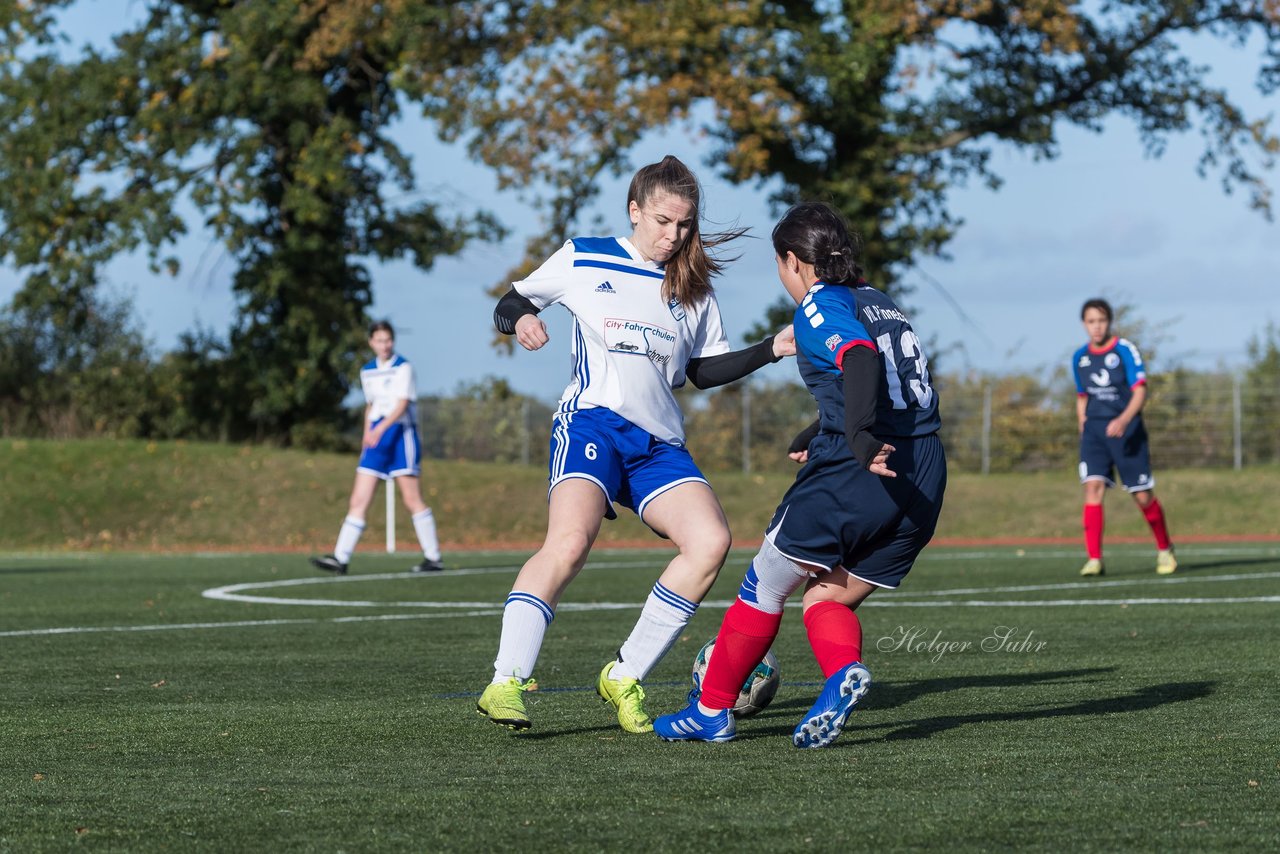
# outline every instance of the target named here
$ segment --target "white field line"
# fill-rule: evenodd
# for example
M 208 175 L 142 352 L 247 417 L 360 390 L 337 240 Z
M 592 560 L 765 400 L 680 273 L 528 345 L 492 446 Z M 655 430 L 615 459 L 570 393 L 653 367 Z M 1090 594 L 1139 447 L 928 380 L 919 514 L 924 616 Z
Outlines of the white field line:
M 460 602 L 299 599 L 248 595 L 243 591 L 325 584 L 347 584 L 369 581 L 447 579 L 456 576 L 514 572 L 515 566 L 495 566 L 453 570 L 440 574 L 413 576 L 403 572 L 346 576 L 325 576 L 242 583 L 204 590 L 201 595 L 208 599 L 254 603 L 334 607 L 433 608 L 433 613 L 367 615 L 330 618 L 304 618 L 118 626 L 61 627 L 0 632 L 0 638 L 99 633 L 122 633 L 260 627 L 330 623 L 389 621 L 501 615 L 502 604 L 493 602 Z M 1280 571 L 1212 576 L 1189 575 L 1167 578 L 1072 582 L 1002 587 L 974 587 L 916 592 L 911 599 L 889 594 L 863 602 L 864 607 L 1038 607 L 1232 604 L 1280 603 L 1280 595 L 1235 597 L 1144 597 L 1026 600 L 943 598 L 981 594 L 1091 589 L 1195 583 L 1233 582 L 1280 578 Z M 561 603 L 557 610 L 569 612 L 640 609 L 644 602 Z M 644 568 L 652 563 L 602 562 L 588 565 L 594 568 Z M 728 609 L 730 600 L 703 601 L 702 608 Z M 800 603 L 791 602 L 787 607 L 799 607 Z M 1236 549 L 1223 554 L 1241 554 Z
M 253 627 L 265 627 L 328 623 L 368 622 L 419 619 L 434 619 L 479 616 L 496 616 L 502 613 L 500 608 L 490 607 L 484 610 L 423 614 L 366 615 L 332 618 L 308 618 L 141 625 L 129 626 L 67 627 L 9 631 L 0 631 L 0 638 L 99 633 L 127 633 Z

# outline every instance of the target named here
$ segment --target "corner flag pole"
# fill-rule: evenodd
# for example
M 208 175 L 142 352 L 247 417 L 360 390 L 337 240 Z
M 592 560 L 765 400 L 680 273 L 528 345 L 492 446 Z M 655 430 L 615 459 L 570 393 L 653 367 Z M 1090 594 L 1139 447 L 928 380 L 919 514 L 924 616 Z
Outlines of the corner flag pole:
M 394 553 L 396 548 L 395 517 L 395 493 L 394 478 L 387 478 L 386 483 L 386 494 L 385 498 L 386 508 L 386 550 L 388 554 Z

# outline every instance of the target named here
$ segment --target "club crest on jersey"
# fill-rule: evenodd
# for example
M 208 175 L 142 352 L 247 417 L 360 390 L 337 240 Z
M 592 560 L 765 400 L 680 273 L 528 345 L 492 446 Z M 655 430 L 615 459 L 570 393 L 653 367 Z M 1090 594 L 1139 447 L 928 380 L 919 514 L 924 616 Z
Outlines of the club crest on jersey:
M 1119 366 L 1120 362 L 1119 356 L 1113 352 L 1107 354 L 1104 359 L 1104 363 L 1107 368 L 1113 369 Z
M 668 304 L 669 308 L 674 319 L 678 322 L 685 320 L 686 314 L 685 309 L 678 299 L 673 298 Z
M 834 334 L 825 339 L 825 345 L 829 351 L 834 352 L 843 340 L 839 334 Z
M 595 288 L 596 293 L 616 294 L 617 293 L 609 281 L 605 281 Z

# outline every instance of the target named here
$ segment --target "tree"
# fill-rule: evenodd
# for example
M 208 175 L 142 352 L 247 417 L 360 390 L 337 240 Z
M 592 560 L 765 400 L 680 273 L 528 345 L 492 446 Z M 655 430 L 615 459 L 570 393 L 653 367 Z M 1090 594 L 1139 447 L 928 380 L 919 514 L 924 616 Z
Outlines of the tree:
M 0 310 L 0 435 L 71 438 L 89 435 L 131 437 L 150 435 L 163 408 L 153 380 L 154 363 L 150 345 L 133 319 L 131 305 L 125 300 L 109 299 L 90 291 L 81 305 L 77 333 L 69 336 L 60 324 L 64 318 L 56 305 L 26 306 Z
M 180 260 L 163 254 L 190 226 L 180 211 L 193 206 L 238 265 L 232 282 L 239 308 L 223 348 L 206 354 L 229 396 L 220 408 L 221 435 L 292 440 L 321 437 L 334 427 L 355 371 L 371 298 L 367 259 L 408 258 L 425 270 L 439 255 L 455 253 L 482 228 L 495 233 L 489 217 L 448 215 L 430 201 L 395 202 L 415 194 L 409 159 L 387 134 L 401 107 L 393 81 L 409 21 L 418 35 L 434 28 L 435 61 L 466 60 L 467 38 L 452 38 L 459 25 L 449 3 L 295 3 L 149 2 L 140 25 L 114 36 L 110 49 L 87 49 L 75 59 L 58 53 L 58 14 L 71 0 L 31 0 L 0 11 L 0 253 L 27 274 L 17 307 L 50 307 L 70 335 L 83 324 L 101 265 L 118 254 L 145 249 L 154 268 L 178 274 Z
M 1241 405 L 1243 416 L 1243 438 L 1247 462 L 1280 462 L 1280 328 L 1269 322 L 1264 331 L 1250 341 L 1248 348 L 1249 361 L 1244 374 L 1241 395 Z
M 1158 156 L 1171 135 L 1198 129 L 1204 140 L 1201 173 L 1217 172 L 1226 190 L 1244 189 L 1252 206 L 1270 215 L 1271 193 L 1263 177 L 1280 147 L 1266 120 L 1252 118 L 1191 59 L 1186 41 L 1194 35 L 1240 45 L 1251 36 L 1261 37 L 1264 54 L 1256 84 L 1266 94 L 1280 84 L 1280 6 L 1261 0 L 1120 0 L 1092 5 L 1043 0 L 1013 3 L 996 0 L 841 0 L 825 3 L 778 0 L 657 0 L 641 3 L 571 0 L 550 4 L 503 1 L 465 5 L 494 12 L 505 49 L 484 54 L 482 63 L 452 73 L 450 88 L 409 52 L 410 82 L 452 139 L 469 136 L 469 147 L 510 185 L 539 188 L 550 196 L 546 231 L 532 240 L 518 277 L 563 238 L 592 199 L 599 176 L 628 170 L 627 153 L 646 130 L 709 114 L 703 130 L 714 143 L 706 159 L 722 177 L 735 182 L 778 180 L 777 205 L 810 198 L 832 201 L 864 236 L 867 266 L 876 285 L 894 292 L 917 257 L 942 253 L 959 225 L 947 211 L 947 191 L 971 179 L 1000 184 L 988 162 L 994 144 L 1003 143 L 1030 149 L 1038 158 L 1057 156 L 1057 130 L 1064 122 L 1100 132 L 1105 118 L 1116 113 L 1134 121 L 1147 152 Z

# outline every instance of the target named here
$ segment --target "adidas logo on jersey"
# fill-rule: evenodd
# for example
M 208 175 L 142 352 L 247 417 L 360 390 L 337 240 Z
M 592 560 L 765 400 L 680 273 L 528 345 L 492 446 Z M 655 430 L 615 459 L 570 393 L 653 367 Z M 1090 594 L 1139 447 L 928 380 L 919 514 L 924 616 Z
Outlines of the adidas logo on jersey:
M 606 281 L 595 288 L 595 292 L 602 293 L 616 294 L 615 290 L 609 282 Z

